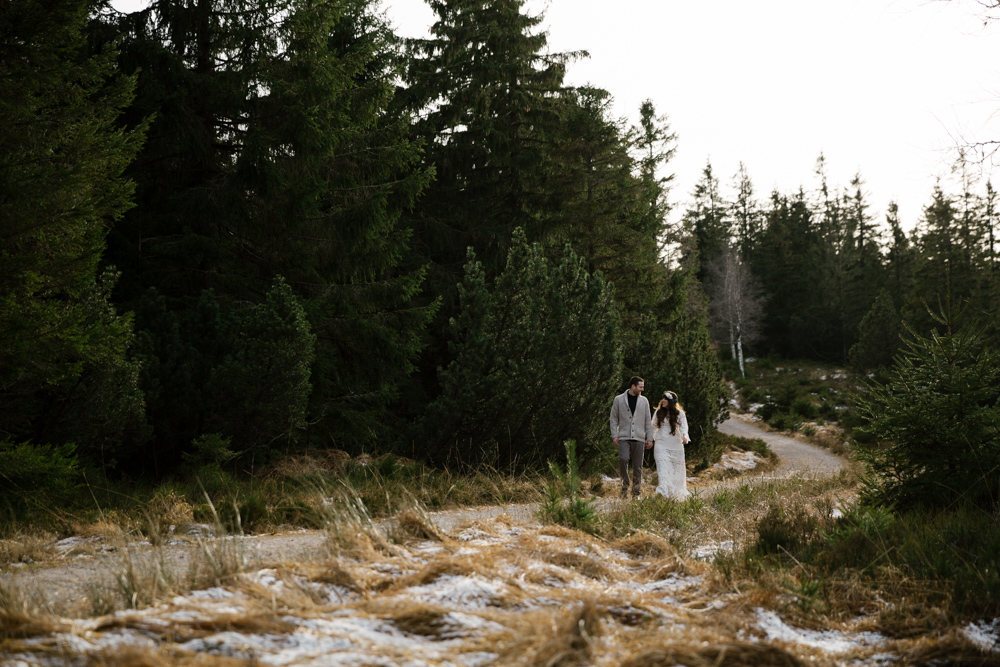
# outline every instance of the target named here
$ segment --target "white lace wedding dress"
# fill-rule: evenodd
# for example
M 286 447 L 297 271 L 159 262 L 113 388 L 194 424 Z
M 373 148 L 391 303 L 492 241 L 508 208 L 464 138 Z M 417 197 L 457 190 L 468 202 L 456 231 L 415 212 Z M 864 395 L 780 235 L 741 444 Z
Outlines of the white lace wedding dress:
M 667 497 L 678 499 L 684 499 L 689 495 L 686 486 L 686 467 L 683 440 L 688 438 L 688 426 L 685 414 L 682 409 L 678 414 L 676 433 L 671 436 L 669 420 L 665 420 L 661 427 L 656 427 L 656 418 L 654 414 L 653 423 L 654 457 L 657 469 L 658 483 L 655 492 Z

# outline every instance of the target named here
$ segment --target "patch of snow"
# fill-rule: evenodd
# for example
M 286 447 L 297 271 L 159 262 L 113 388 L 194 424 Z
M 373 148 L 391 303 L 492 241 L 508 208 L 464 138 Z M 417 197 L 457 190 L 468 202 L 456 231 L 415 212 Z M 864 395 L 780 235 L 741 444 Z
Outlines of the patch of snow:
M 962 628 L 961 631 L 969 641 L 984 651 L 1000 652 L 1000 618 L 995 618 L 992 622 L 988 623 L 984 621 L 969 624 Z
M 757 616 L 759 626 L 764 632 L 769 640 L 776 640 L 808 646 L 822 650 L 829 653 L 843 653 L 862 648 L 878 646 L 885 641 L 885 637 L 878 633 L 870 632 L 863 632 L 850 634 L 834 630 L 817 631 L 797 628 L 788 625 L 773 611 L 757 608 L 755 612 Z
M 214 529 L 211 525 L 203 523 L 194 523 L 189 526 L 186 532 L 188 535 L 196 537 L 213 537 L 215 533 Z
M 311 632 L 296 632 L 284 635 L 261 634 L 251 635 L 228 631 L 201 638 L 192 640 L 179 645 L 180 649 L 204 654 L 250 659 L 254 658 L 267 664 L 278 665 L 293 664 L 315 656 L 345 651 L 358 647 L 350 640 L 343 637 L 324 636 Z
M 833 507 L 830 513 L 831 518 L 836 519 L 843 518 L 844 514 L 838 507 Z
M 97 543 L 101 541 L 99 537 L 81 538 L 83 537 L 74 536 L 57 541 L 52 547 L 61 554 L 64 554 L 76 548 L 84 545 Z
M 617 586 L 632 591 L 644 593 L 656 593 L 675 592 L 702 585 L 704 581 L 702 576 L 681 576 L 671 572 L 666 578 L 647 583 L 633 582 L 623 582 Z
M 717 553 L 725 551 L 732 551 L 734 547 L 733 541 L 728 540 L 723 542 L 700 545 L 691 550 L 691 556 L 697 559 L 704 560 L 709 560 L 714 558 Z
M 247 580 L 258 584 L 267 589 L 272 589 L 276 592 L 282 592 L 286 587 L 285 582 L 278 578 L 276 570 L 268 568 L 253 572 L 251 572 L 244 575 Z
M 477 576 L 450 575 L 446 574 L 431 583 L 406 589 L 406 596 L 420 601 L 442 605 L 451 605 L 461 609 L 480 609 L 488 607 L 507 593 L 507 587 L 500 581 L 489 581 Z
M 481 529 L 471 527 L 463 530 L 456 536 L 459 540 L 468 542 L 475 541 L 485 541 L 487 542 L 496 540 L 495 536 Z
M 487 652 L 470 652 L 458 655 L 458 660 L 466 667 L 478 667 L 494 663 L 500 655 Z
M 176 605 L 178 600 L 183 600 L 186 598 L 192 600 L 218 600 L 231 599 L 238 596 L 233 592 L 221 587 L 214 587 L 191 592 L 185 596 L 173 598 Z
M 760 461 L 759 456 L 754 452 L 748 451 L 746 452 L 730 452 L 725 454 L 721 457 L 720 461 L 713 465 L 716 468 L 725 469 L 750 470 L 756 467 Z
M 410 546 L 411 551 L 422 554 L 432 554 L 444 551 L 444 546 L 437 542 L 425 541 Z

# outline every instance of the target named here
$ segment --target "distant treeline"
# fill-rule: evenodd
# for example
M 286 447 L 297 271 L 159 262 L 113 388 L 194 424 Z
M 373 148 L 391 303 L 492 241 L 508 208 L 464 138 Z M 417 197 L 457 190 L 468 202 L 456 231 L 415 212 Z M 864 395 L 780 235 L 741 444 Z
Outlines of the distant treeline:
M 751 327 L 758 337 L 757 351 L 787 358 L 807 358 L 849 365 L 862 372 L 890 366 L 908 327 L 921 336 L 940 324 L 932 314 L 963 313 L 962 325 L 977 321 L 985 326 L 986 344 L 1000 348 L 1000 330 L 994 314 L 1000 311 L 998 218 L 1000 198 L 989 182 L 976 184 L 969 176 L 961 178 L 961 193 L 948 193 L 939 186 L 934 189 L 914 229 L 908 235 L 901 226 L 896 203 L 889 202 L 884 219 L 876 220 L 860 174 L 844 189 L 828 186 L 822 155 L 817 162 L 818 185 L 813 192 L 774 193 L 760 202 L 742 165 L 726 198 L 722 193 L 719 181 L 708 164 L 693 194 L 694 203 L 684 216 L 686 239 L 681 240 L 681 254 L 693 263 L 711 293 L 722 293 L 718 258 L 729 248 L 749 268 L 750 294 L 763 302 Z M 719 338 L 725 341 L 727 331 L 722 326 Z

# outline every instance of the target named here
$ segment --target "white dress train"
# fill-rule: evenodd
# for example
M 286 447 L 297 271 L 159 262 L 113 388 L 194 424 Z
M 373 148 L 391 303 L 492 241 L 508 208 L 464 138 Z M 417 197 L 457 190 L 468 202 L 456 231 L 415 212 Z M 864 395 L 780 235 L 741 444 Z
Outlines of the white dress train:
M 683 438 L 688 436 L 688 426 L 685 414 L 681 409 L 678 416 L 675 436 L 670 434 L 670 422 L 666 419 L 661 427 L 657 427 L 655 413 L 653 419 L 654 457 L 657 469 L 658 483 L 655 492 L 666 497 L 678 499 L 685 499 L 689 494 L 686 487 L 686 465 Z

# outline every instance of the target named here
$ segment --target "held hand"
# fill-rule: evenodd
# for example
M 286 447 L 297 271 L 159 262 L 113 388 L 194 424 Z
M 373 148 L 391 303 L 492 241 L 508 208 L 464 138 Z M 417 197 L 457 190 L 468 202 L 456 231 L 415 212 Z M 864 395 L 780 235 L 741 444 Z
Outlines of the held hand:
M 684 436 L 682 442 L 683 445 L 685 445 L 689 444 L 690 440 L 687 436 Z
M 651 449 L 653 446 L 653 441 L 651 441 L 647 440 L 645 443 L 645 448 L 647 449 Z
M 613 440 L 613 444 L 616 446 L 618 446 L 619 439 L 618 437 L 614 437 Z

